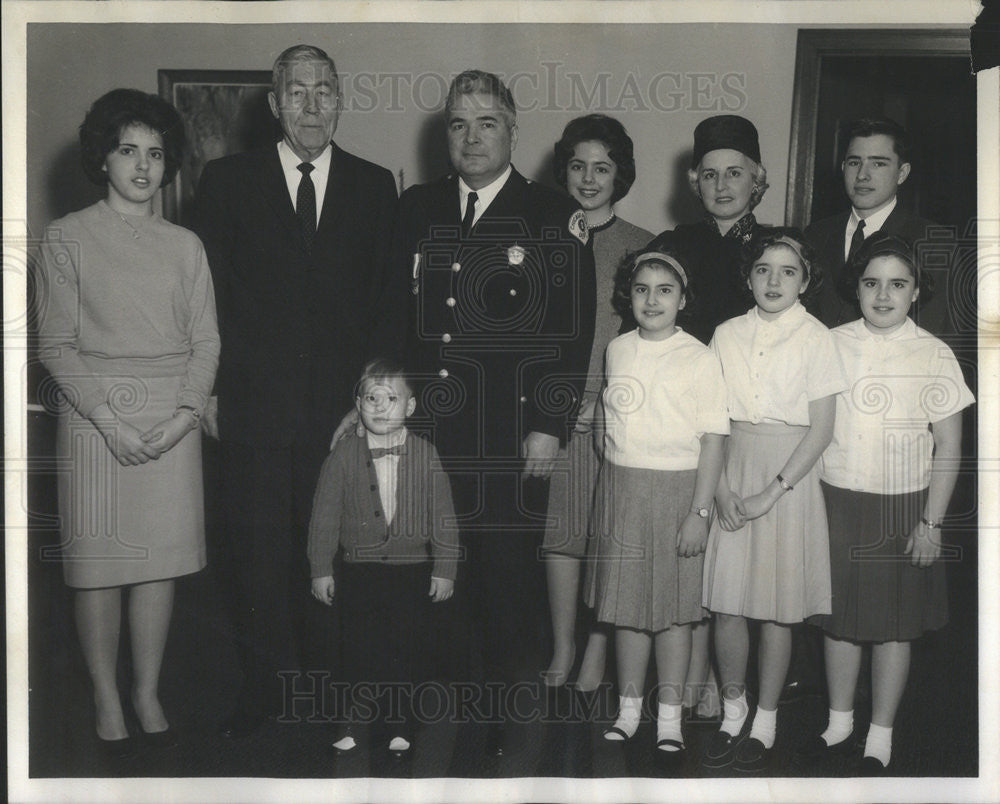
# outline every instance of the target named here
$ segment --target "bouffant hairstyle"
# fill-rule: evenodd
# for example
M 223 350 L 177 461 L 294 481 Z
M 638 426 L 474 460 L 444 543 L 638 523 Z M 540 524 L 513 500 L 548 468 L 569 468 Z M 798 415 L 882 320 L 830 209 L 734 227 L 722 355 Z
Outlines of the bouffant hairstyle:
M 445 118 L 449 118 L 455 104 L 461 96 L 481 93 L 490 95 L 496 100 L 506 115 L 508 128 L 512 128 L 516 123 L 517 110 L 511 92 L 497 75 L 477 69 L 463 71 L 454 78 L 449 88 L 445 104 Z
M 876 232 L 867 239 L 848 263 L 843 274 L 838 291 L 843 298 L 853 301 L 858 299 L 858 285 L 870 262 L 875 258 L 881 256 L 895 256 L 907 266 L 919 291 L 918 302 L 927 303 L 934 295 L 934 283 L 929 271 L 921 270 L 919 258 L 913 243 L 897 235 L 883 232 Z
M 643 266 L 650 265 L 668 271 L 677 279 L 681 286 L 686 309 L 692 300 L 689 277 L 681 259 L 674 250 L 665 245 L 657 248 L 648 247 L 628 254 L 623 258 L 616 271 L 611 305 L 624 321 L 622 330 L 634 328 L 635 324 L 631 306 L 631 289 L 634 277 Z M 676 261 L 683 268 L 683 276 L 670 261 Z M 685 311 L 681 309 L 679 316 Z
M 137 90 L 120 88 L 110 91 L 94 102 L 79 129 L 82 165 L 89 179 L 99 185 L 107 184 L 108 178 L 103 169 L 107 155 L 118 147 L 122 131 L 130 125 L 140 125 L 158 134 L 162 139 L 164 151 L 164 175 L 161 186 L 166 186 L 172 181 L 180 165 L 185 145 L 185 133 L 183 121 L 175 108 L 160 97 Z
M 767 172 L 763 165 L 744 154 L 751 167 L 751 174 L 753 182 L 749 204 L 751 212 L 761 201 L 769 185 L 767 181 Z M 699 199 L 702 197 L 699 180 L 700 164 L 694 168 L 689 169 L 687 173 L 690 186 Z
M 591 141 L 601 142 L 607 149 L 609 156 L 616 165 L 616 173 L 611 201 L 612 205 L 627 195 L 636 177 L 633 142 L 620 122 L 609 116 L 595 113 L 573 119 L 566 125 L 561 138 L 554 146 L 554 160 L 553 169 L 555 177 L 560 186 L 566 189 L 568 164 L 573 157 L 575 146 L 582 142 Z
M 823 282 L 824 274 L 819 257 L 807 242 L 801 230 L 795 227 L 762 227 L 747 247 L 746 254 L 740 269 L 744 283 L 748 282 L 753 265 L 758 261 L 767 249 L 773 246 L 784 246 L 792 249 L 797 255 L 808 280 L 808 285 L 801 298 L 804 303 L 815 296 Z
M 905 130 L 900 124 L 888 118 L 860 118 L 851 121 L 845 126 L 843 142 L 845 149 L 849 147 L 851 141 L 856 138 L 884 135 L 890 138 L 893 143 L 893 148 L 901 164 L 910 162 L 910 148 Z

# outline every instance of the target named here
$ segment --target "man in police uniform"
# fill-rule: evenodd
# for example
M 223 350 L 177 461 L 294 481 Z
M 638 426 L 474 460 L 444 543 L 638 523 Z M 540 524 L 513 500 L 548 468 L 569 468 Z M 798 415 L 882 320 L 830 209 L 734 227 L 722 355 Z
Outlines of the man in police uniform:
M 524 179 L 509 163 L 518 133 L 512 95 L 497 76 L 476 70 L 459 74 L 450 87 L 445 109 L 450 159 L 457 173 L 407 190 L 400 199 L 395 243 L 397 264 L 407 265 L 412 293 L 408 363 L 424 386 L 419 400 L 455 492 L 455 507 L 468 560 L 458 573 L 469 581 L 474 599 L 473 621 L 482 639 L 483 679 L 508 683 L 529 673 L 537 680 L 537 636 L 545 615 L 543 568 L 537 554 L 544 523 L 548 483 L 560 443 L 565 443 L 585 380 L 593 334 L 595 294 L 594 266 L 583 213 L 570 198 Z M 503 728 L 493 727 L 487 737 L 487 752 L 503 753 Z

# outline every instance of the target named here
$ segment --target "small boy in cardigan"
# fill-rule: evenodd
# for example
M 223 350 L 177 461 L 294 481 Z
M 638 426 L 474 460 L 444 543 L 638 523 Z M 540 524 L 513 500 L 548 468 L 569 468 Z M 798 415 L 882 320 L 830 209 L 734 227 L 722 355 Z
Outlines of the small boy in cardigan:
M 364 708 L 346 714 L 347 731 L 332 745 L 336 754 L 350 753 L 359 745 L 352 723 L 375 702 L 376 720 L 387 726 L 388 749 L 396 758 L 406 756 L 412 742 L 413 718 L 410 703 L 410 686 L 419 682 L 425 668 L 420 643 L 425 637 L 430 604 L 448 600 L 453 594 L 459 548 L 450 486 L 434 447 L 426 439 L 408 432 L 405 422 L 417 403 L 402 366 L 381 358 L 366 365 L 354 400 L 366 433 L 360 437 L 353 432 L 337 442 L 322 468 L 313 503 L 308 542 L 313 597 L 330 606 L 336 593 L 342 602 L 344 670 L 358 703 L 358 684 L 366 684 Z M 338 550 L 342 550 L 342 560 L 335 579 L 333 565 Z

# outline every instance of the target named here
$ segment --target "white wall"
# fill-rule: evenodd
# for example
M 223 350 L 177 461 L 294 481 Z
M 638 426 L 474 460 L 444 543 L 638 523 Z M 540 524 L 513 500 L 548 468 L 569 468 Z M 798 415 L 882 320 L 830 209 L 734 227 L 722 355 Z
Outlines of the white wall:
M 617 206 L 621 216 L 656 232 L 699 214 L 682 179 L 694 125 L 711 114 L 736 111 L 756 122 L 771 187 L 756 214 L 764 222 L 780 222 L 783 218 L 797 27 L 790 25 L 692 25 L 356 24 L 303 25 L 115 24 L 33 24 L 28 29 L 28 206 L 30 231 L 35 235 L 50 220 L 97 198 L 80 171 L 75 145 L 77 128 L 91 102 L 112 87 L 129 86 L 156 93 L 158 69 L 268 69 L 278 52 L 295 42 L 321 45 L 335 58 L 345 83 L 348 106 L 335 139 L 342 147 L 405 175 L 407 184 L 428 180 L 448 170 L 443 143 L 429 108 L 440 102 L 442 89 L 454 74 L 473 65 L 513 77 L 515 98 L 523 108 L 514 165 L 529 177 L 550 182 L 548 158 L 566 122 L 578 115 L 598 110 L 618 116 L 636 142 L 638 178 L 630 195 Z

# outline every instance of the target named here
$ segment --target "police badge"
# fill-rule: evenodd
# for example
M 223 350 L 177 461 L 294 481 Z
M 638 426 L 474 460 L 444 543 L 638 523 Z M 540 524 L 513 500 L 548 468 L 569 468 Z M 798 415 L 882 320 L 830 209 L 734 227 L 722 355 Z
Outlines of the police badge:
M 586 244 L 588 241 L 588 232 L 585 214 L 582 210 L 576 210 L 572 215 L 569 221 L 568 226 L 570 233 L 580 240 L 581 243 Z
M 514 266 L 518 266 L 522 264 L 526 256 L 526 252 L 524 248 L 516 244 L 507 249 L 507 257 L 509 265 Z

